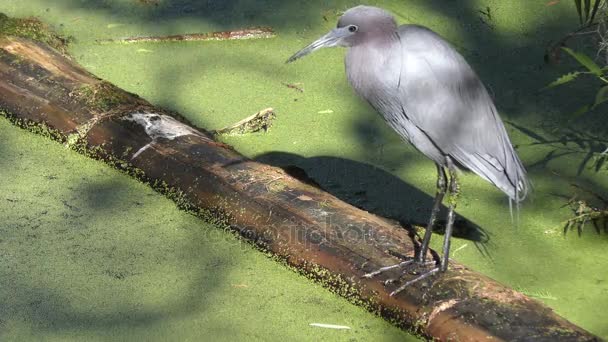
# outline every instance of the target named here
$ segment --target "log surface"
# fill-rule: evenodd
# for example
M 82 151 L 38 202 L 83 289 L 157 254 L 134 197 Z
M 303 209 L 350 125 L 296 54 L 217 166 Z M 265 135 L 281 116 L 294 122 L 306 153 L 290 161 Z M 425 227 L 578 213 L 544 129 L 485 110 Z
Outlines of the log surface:
M 67 57 L 41 43 L 17 37 L 0 37 L 0 108 L 14 123 L 28 127 L 41 127 L 54 138 L 76 147 L 81 146 L 87 154 L 128 170 L 140 178 L 179 192 L 183 200 L 218 215 L 244 237 L 265 248 L 299 270 L 319 280 L 337 293 L 355 301 L 400 326 L 438 340 L 476 341 L 480 340 L 533 341 L 595 341 L 597 337 L 569 322 L 541 303 L 453 262 L 448 272 L 429 281 L 417 282 L 393 298 L 388 295 L 400 284 L 383 285 L 384 281 L 399 274 L 388 272 L 372 279 L 361 278 L 366 272 L 401 261 L 393 255 L 414 255 L 414 242 L 405 229 L 388 220 L 356 208 L 307 182 L 293 177 L 283 169 L 252 161 L 222 143 L 216 142 L 207 131 L 189 126 L 177 115 L 155 107 L 137 96 L 121 90 L 87 72 Z

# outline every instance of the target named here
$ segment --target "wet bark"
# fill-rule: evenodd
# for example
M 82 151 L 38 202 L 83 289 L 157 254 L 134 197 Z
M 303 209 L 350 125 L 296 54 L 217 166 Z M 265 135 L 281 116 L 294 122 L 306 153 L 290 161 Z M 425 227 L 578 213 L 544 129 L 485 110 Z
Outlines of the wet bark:
M 453 262 L 447 273 L 413 285 L 394 297 L 388 296 L 400 283 L 384 285 L 385 280 L 398 276 L 398 272 L 388 272 L 372 279 L 361 278 L 366 272 L 401 261 L 395 255 L 414 255 L 414 243 L 407 231 L 395 223 L 356 208 L 315 186 L 312 182 L 295 178 L 283 169 L 252 161 L 225 145 L 215 141 L 210 133 L 190 126 L 178 115 L 153 106 L 146 101 L 97 78 L 63 55 L 43 44 L 20 38 L 0 37 L 0 108 L 14 123 L 51 136 L 91 156 L 102 159 L 164 190 L 175 198 L 236 230 L 245 238 L 261 246 L 299 270 L 318 280 L 336 292 L 385 317 L 400 326 L 439 340 L 481 340 L 590 341 L 598 338 L 565 320 L 541 303 Z

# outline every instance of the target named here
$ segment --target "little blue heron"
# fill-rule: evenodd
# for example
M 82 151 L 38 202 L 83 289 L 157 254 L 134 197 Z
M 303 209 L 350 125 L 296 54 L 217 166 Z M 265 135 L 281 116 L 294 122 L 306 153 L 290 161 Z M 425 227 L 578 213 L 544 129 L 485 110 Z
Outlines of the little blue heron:
M 525 169 L 512 146 L 504 126 L 486 89 L 472 68 L 458 52 L 440 36 L 426 27 L 415 25 L 398 26 L 390 13 L 380 8 L 365 6 L 357 6 L 346 11 L 339 20 L 336 28 L 293 55 L 287 62 L 292 62 L 320 48 L 337 46 L 348 47 L 345 59 L 346 74 L 349 82 L 359 96 L 365 99 L 403 139 L 409 142 L 437 165 L 437 190 L 429 221 L 418 252 L 414 258 L 396 265 L 385 267 L 365 275 L 370 278 L 387 270 L 405 266 L 413 263 L 420 266 L 434 265 L 417 277 L 405 283 L 390 295 L 396 294 L 409 285 L 439 272 L 445 272 L 448 266 L 450 243 L 455 217 L 454 212 L 460 190 L 456 174 L 457 169 L 470 170 L 491 183 L 507 194 L 511 207 L 513 201 L 518 205 L 527 195 L 529 187 Z M 443 254 L 437 265 L 425 262 L 433 226 L 446 192 L 448 192 L 448 212 L 443 247 Z

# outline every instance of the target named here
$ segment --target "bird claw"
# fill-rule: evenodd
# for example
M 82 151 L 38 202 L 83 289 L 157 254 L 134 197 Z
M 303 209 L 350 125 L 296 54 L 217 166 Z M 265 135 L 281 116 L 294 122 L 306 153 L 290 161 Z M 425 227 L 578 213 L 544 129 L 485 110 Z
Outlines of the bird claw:
M 387 286 L 392 284 L 398 281 L 399 280 L 391 278 L 389 279 L 388 279 L 384 281 L 384 285 Z
M 363 275 L 364 278 L 368 278 L 369 279 L 374 277 L 382 273 L 396 268 L 400 268 L 411 264 L 415 261 L 412 259 L 413 260 L 408 260 L 397 264 L 384 267 L 381 268 L 375 271 Z
M 427 278 L 439 272 L 440 271 L 440 267 L 436 267 L 424 273 L 423 273 L 419 276 L 406 282 L 398 288 L 393 291 L 389 294 L 390 298 L 401 292 L 409 286 L 419 281 Z
M 387 271 L 412 265 L 417 267 L 413 270 L 407 270 L 402 273 L 405 274 L 412 274 L 417 275 L 417 277 L 406 282 L 395 290 L 390 293 L 390 296 L 393 296 L 401 292 L 410 285 L 419 281 L 427 278 L 439 272 L 441 268 L 438 266 L 431 269 L 422 273 L 418 273 L 420 266 L 425 268 L 432 265 L 436 265 L 435 261 L 426 261 L 419 262 L 414 259 L 410 259 L 397 264 L 388 266 L 382 267 L 372 272 L 366 274 L 361 277 L 369 279 Z M 391 285 L 397 282 L 399 279 L 389 278 L 383 282 L 385 286 Z

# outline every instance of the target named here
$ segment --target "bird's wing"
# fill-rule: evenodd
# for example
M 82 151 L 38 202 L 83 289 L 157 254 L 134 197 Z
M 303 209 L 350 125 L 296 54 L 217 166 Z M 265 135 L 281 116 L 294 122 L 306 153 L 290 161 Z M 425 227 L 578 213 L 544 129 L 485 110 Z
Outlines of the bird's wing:
M 528 187 L 524 169 L 511 144 L 503 124 L 486 89 L 475 73 L 462 56 L 437 34 L 423 27 L 412 25 L 400 26 L 398 33 L 403 57 L 394 61 L 393 70 L 399 69 L 400 77 L 397 88 L 403 114 L 427 136 L 439 150 L 453 158 L 459 163 L 497 186 L 514 200 L 519 200 L 525 197 Z

